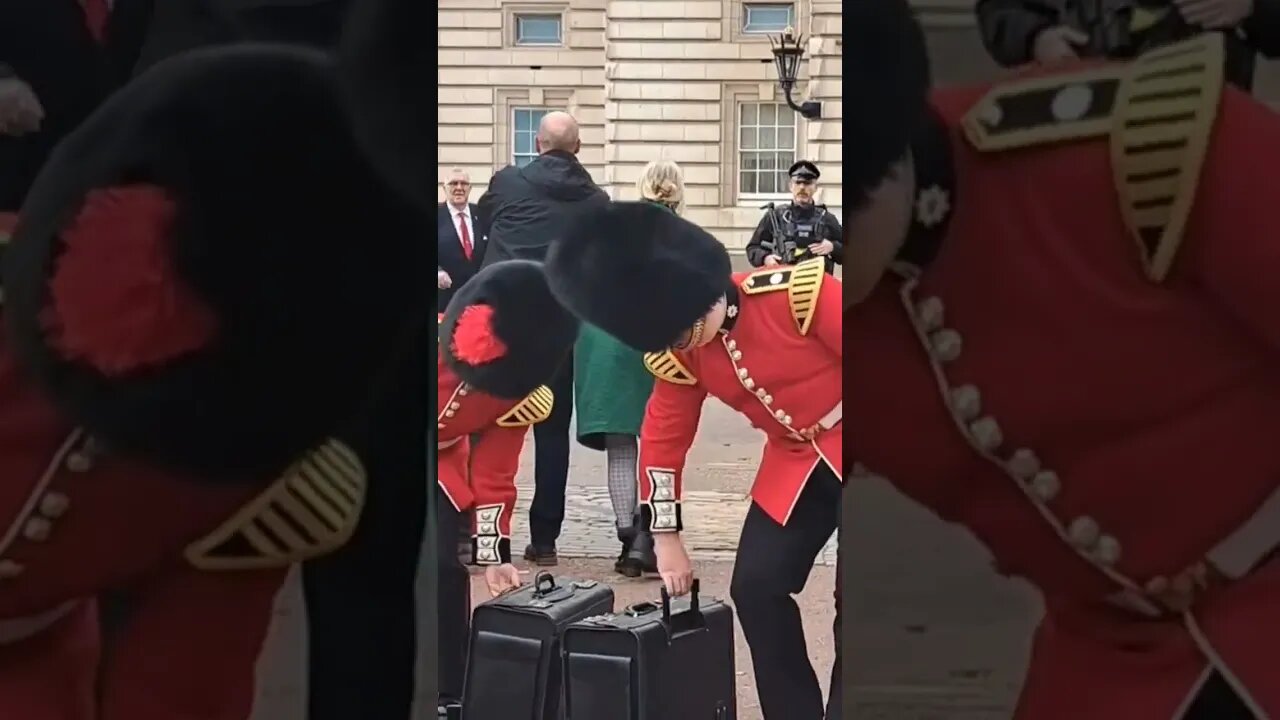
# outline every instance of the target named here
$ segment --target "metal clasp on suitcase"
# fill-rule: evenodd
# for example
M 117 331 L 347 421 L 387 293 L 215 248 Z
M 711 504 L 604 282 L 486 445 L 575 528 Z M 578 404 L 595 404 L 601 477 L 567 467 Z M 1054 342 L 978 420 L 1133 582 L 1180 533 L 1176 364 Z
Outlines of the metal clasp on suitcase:
M 663 624 L 666 628 L 671 640 L 689 633 L 705 630 L 705 619 L 700 610 L 699 597 L 700 584 L 698 579 L 694 579 L 690 590 L 690 609 L 686 612 L 682 613 L 673 620 L 671 605 L 672 599 L 665 587 L 660 588 L 661 608 L 651 602 L 641 602 L 630 606 L 623 611 L 627 616 L 638 617 L 661 610 Z

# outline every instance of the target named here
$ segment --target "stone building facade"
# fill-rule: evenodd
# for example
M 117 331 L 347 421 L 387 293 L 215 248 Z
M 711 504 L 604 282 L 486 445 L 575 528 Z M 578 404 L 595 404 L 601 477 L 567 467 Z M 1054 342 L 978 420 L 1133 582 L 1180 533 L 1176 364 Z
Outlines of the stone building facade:
M 822 169 L 820 201 L 837 213 L 841 210 L 841 2 L 761 2 L 734 0 L 440 0 L 439 9 L 440 173 L 459 165 L 470 172 L 477 200 L 491 174 L 507 164 L 525 162 L 532 152 L 532 132 L 544 111 L 560 108 L 573 114 L 582 126 L 581 162 L 615 199 L 635 199 L 637 177 L 648 160 L 669 159 L 682 165 L 686 182 L 686 216 L 712 232 L 734 250 L 743 247 L 761 216 L 761 204 L 786 199 L 785 169 L 796 159 L 813 159 Z M 789 109 L 780 93 L 768 38 L 789 24 L 805 37 L 806 51 L 794 100 L 821 100 L 823 117 L 808 121 Z

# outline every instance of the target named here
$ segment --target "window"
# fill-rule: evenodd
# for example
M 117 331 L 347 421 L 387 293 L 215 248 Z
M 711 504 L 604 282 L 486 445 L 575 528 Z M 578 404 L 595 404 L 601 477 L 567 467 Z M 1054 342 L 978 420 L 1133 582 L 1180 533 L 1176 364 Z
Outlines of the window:
M 783 103 L 749 102 L 739 105 L 738 142 L 739 196 L 767 196 L 786 195 L 789 186 L 787 171 L 796 159 L 796 119 L 794 111 Z
M 559 46 L 563 44 L 562 37 L 562 16 L 558 14 L 547 14 L 519 13 L 514 16 L 514 44 L 520 46 Z
M 512 133 L 512 164 L 522 168 L 538 156 L 535 139 L 541 119 L 550 111 L 546 109 L 516 108 L 513 110 Z
M 746 3 L 743 7 L 743 33 L 752 34 L 781 33 L 788 27 L 794 27 L 794 3 Z

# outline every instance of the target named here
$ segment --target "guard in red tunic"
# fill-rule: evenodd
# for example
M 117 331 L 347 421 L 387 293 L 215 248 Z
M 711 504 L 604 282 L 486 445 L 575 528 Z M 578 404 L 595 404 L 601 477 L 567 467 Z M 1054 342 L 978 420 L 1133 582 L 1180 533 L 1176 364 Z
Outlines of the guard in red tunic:
M 687 593 L 693 574 L 680 534 L 684 520 L 681 509 L 687 453 L 694 441 L 703 403 L 709 394 L 745 415 L 767 437 L 738 551 L 730 592 L 752 652 L 761 705 L 767 718 L 822 718 L 824 713 L 821 689 L 808 656 L 799 610 L 791 595 L 802 590 L 816 558 L 838 527 L 842 480 L 842 329 L 840 281 L 825 273 L 821 257 L 790 266 L 733 275 L 724 245 L 699 227 L 648 203 L 616 203 L 583 219 L 570 234 L 553 245 L 547 261 L 553 292 L 575 314 L 647 354 L 646 363 L 657 379 L 642 426 L 639 465 L 641 513 L 646 527 L 654 532 L 660 574 L 672 594 Z M 840 673 L 837 661 L 827 717 L 838 718 Z
M 490 266 L 466 283 L 440 317 L 440 346 L 438 356 L 437 470 L 439 487 L 445 496 L 439 523 L 440 573 L 439 599 L 440 687 L 441 704 L 462 698 L 470 613 L 469 577 L 456 552 L 460 513 L 472 515 L 472 560 L 484 568 L 489 592 L 493 597 L 520 586 L 519 573 L 511 563 L 511 522 L 516 500 L 515 482 L 521 451 L 530 427 L 548 417 L 556 399 L 544 384 L 565 360 L 577 336 L 578 322 L 551 297 L 542 264 L 526 261 L 508 261 Z
M 248 720 L 254 702 L 254 670 L 281 583 L 291 564 L 338 548 L 356 527 L 366 490 L 364 466 L 340 432 L 363 408 L 368 389 L 431 301 L 418 280 L 426 222 L 391 198 L 362 158 L 338 109 L 328 60 L 318 54 L 265 47 L 194 52 L 157 67 L 114 97 L 56 150 L 27 199 L 11 243 L 5 248 L 4 305 L 0 326 L 0 718 L 35 720 Z M 129 596 L 131 613 L 108 647 L 100 647 L 94 599 L 110 591 Z
M 1041 590 L 1046 606 L 1017 713 L 1019 720 L 1232 720 L 1280 717 L 1279 647 L 1280 539 L 1280 259 L 1274 192 L 1280 174 L 1280 116 L 1245 94 L 1222 86 L 1223 49 L 1216 33 L 1154 51 L 1129 64 L 1086 65 L 980 88 L 929 93 L 924 41 L 905 0 L 846 5 L 846 79 L 866 109 L 846 121 L 845 180 L 851 257 L 847 259 L 847 391 L 853 398 L 850 456 L 947 520 L 965 525 L 991 550 L 1000 572 L 1027 578 Z

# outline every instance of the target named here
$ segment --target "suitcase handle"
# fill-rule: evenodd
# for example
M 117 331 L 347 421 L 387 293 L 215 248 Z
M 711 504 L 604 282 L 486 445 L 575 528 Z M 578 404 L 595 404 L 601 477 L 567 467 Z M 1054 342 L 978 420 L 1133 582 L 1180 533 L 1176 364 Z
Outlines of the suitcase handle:
M 542 598 L 554 592 L 557 588 L 553 575 L 549 572 L 544 571 L 537 574 L 535 578 L 533 596 L 536 598 Z
M 667 627 L 671 627 L 671 598 L 664 584 L 660 588 L 663 622 Z M 690 612 L 700 618 L 699 592 L 700 588 L 699 580 L 695 578 L 692 581 L 690 593 L 690 599 L 691 603 Z

